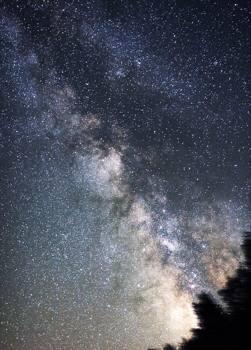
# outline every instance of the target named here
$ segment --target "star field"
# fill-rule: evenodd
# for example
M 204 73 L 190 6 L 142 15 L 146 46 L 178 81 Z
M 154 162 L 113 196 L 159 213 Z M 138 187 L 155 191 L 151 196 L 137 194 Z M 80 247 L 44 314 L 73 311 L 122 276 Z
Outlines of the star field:
M 1 158 L 1 329 L 0 344 L 3 349 L 141 350 L 169 343 L 175 345 L 191 335 L 190 330 L 198 324 L 192 305 L 199 292 L 208 292 L 220 301 L 217 291 L 225 286 L 228 276 L 233 276 L 243 258 L 241 253 L 242 233 L 249 230 L 249 135 L 248 34 L 247 7 L 240 2 L 229 1 L 227 5 L 202 1 L 161 1 L 157 3 L 150 1 L 50 1 L 33 2 L 4 1 L 0 8 L 1 128 L 0 140 Z

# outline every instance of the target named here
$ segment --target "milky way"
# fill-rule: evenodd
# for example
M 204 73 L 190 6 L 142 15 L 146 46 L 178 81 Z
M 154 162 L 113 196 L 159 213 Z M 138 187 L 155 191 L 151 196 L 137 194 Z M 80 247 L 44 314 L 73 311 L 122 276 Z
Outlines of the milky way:
M 249 130 L 248 107 L 247 9 L 237 4 L 211 6 L 208 2 L 185 4 L 172 1 L 161 2 L 155 7 L 152 3 L 92 1 L 81 4 L 76 1 L 48 4 L 44 1 L 15 5 L 8 1 L 1 9 L 1 202 L 1 349 L 34 349 L 141 350 L 169 343 L 177 345 L 183 338 L 189 338 L 191 329 L 198 324 L 191 304 L 200 292 L 206 291 L 218 299 L 217 291 L 225 285 L 228 276 L 233 276 L 242 258 L 240 247 L 243 231 L 248 230 Z

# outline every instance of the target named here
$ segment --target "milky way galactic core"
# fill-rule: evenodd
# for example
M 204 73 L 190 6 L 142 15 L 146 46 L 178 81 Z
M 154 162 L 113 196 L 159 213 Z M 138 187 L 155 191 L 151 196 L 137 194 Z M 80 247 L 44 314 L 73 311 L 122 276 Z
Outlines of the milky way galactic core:
M 106 1 L 20 2 L 4 1 L 0 10 L 1 56 L 1 223 L 1 349 L 143 350 L 169 343 L 174 345 L 191 336 L 191 328 L 198 326 L 192 304 L 200 292 L 208 292 L 220 301 L 217 291 L 225 285 L 228 276 L 233 276 L 242 258 L 241 248 L 242 233 L 249 228 L 249 173 L 248 56 L 247 8 L 233 2 L 223 5 L 219 2 L 193 1 L 188 2 L 164 1 L 154 5 L 152 1 Z

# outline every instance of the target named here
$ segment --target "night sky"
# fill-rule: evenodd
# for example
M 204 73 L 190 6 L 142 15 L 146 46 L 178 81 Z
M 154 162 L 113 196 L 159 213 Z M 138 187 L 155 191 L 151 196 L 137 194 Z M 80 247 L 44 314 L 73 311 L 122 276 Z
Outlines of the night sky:
M 176 345 L 184 338 L 189 338 L 191 329 L 198 324 L 192 305 L 200 291 L 209 293 L 220 302 L 217 291 L 224 287 L 228 276 L 233 276 L 243 258 L 241 253 L 242 233 L 249 230 L 249 140 L 250 126 L 248 101 L 249 95 L 249 30 L 247 1 L 209 1 L 205 0 L 177 1 L 95 0 L 91 1 L 5 0 L 0 7 L 1 130 L 0 137 L 1 177 L 1 211 L 0 350 L 144 350 L 168 343 Z

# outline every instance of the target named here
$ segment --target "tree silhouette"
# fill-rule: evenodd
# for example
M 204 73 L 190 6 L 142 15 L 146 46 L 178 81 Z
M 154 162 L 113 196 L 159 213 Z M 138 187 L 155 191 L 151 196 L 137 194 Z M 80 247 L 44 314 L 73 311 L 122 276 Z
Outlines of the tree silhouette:
M 194 303 L 194 308 L 199 320 L 200 328 L 192 330 L 193 336 L 190 340 L 184 342 L 180 345 L 179 350 L 242 350 L 251 350 L 251 329 L 249 325 L 251 317 L 251 235 L 249 231 L 244 234 L 244 242 L 242 246 L 245 258 L 245 263 L 240 266 L 236 273 L 235 277 L 229 279 L 224 289 L 218 292 L 226 306 L 224 308 L 216 303 L 213 298 L 206 294 L 200 294 L 198 303 Z M 164 350 L 175 350 L 175 348 L 169 345 L 165 345 Z

